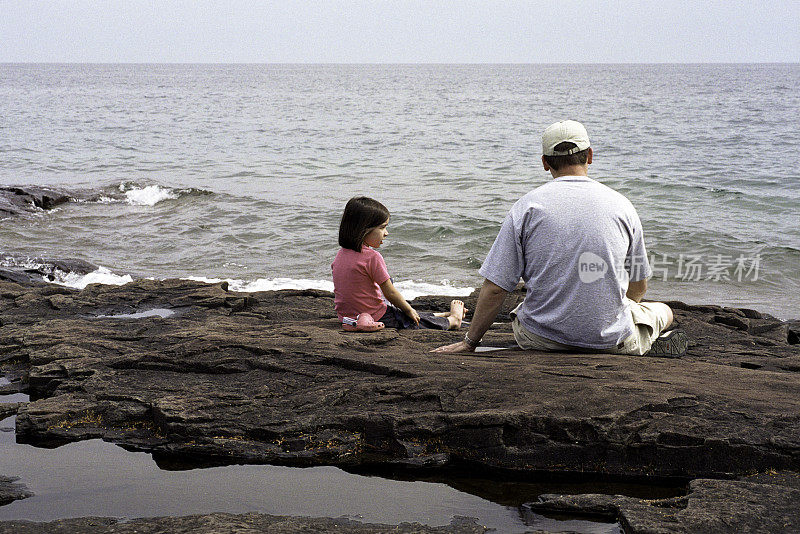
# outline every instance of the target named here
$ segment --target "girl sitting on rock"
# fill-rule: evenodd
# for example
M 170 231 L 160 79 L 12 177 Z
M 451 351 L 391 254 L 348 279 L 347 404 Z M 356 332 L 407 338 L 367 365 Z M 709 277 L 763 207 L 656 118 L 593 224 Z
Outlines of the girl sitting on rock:
M 391 328 L 423 328 L 447 330 L 460 328 L 465 312 L 463 301 L 451 300 L 450 313 L 419 313 L 410 306 L 393 284 L 382 256 L 377 250 L 388 235 L 389 212 L 382 203 L 367 197 L 353 197 L 346 205 L 340 224 L 338 242 L 341 247 L 332 264 L 335 306 L 339 319 L 348 330 L 376 330 L 383 327 L 380 323 Z

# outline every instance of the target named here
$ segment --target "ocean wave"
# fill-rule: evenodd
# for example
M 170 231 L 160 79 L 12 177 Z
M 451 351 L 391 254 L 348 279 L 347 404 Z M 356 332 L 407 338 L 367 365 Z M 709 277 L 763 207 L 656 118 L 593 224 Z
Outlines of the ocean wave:
M 162 201 L 173 200 L 190 196 L 207 195 L 213 194 L 212 192 L 205 190 L 193 188 L 172 188 L 156 184 L 144 185 L 128 182 L 123 182 L 118 187 L 119 192 L 122 193 L 123 197 L 113 196 L 107 198 L 117 199 L 130 205 L 145 206 L 154 206 Z
M 125 184 L 120 184 L 120 190 L 125 196 L 125 201 L 130 205 L 153 206 L 158 203 L 165 200 L 173 200 L 179 198 L 179 194 L 176 190 L 155 185 L 151 185 L 139 188 L 134 186 L 126 189 Z
M 72 199 L 76 202 L 81 203 L 104 204 L 126 204 L 136 206 L 154 206 L 163 201 L 180 199 L 185 197 L 214 194 L 210 191 L 193 188 L 173 188 L 156 184 L 143 185 L 131 182 L 122 182 L 117 186 L 107 187 L 102 192 L 94 194 L 85 192 L 73 194 Z
M 48 277 L 44 277 L 44 281 L 64 286 L 71 287 L 77 289 L 83 289 L 90 284 L 119 285 L 123 285 L 133 281 L 132 275 L 119 275 L 100 265 L 97 270 L 84 274 L 73 272 L 66 272 L 56 269 L 52 273 L 52 280 Z

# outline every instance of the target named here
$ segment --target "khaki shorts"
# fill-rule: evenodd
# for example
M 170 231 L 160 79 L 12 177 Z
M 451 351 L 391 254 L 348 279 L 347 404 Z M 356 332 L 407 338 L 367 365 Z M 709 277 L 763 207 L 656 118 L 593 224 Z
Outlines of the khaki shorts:
M 520 323 L 516 315 L 516 308 L 512 313 L 513 318 L 512 326 L 516 342 L 524 350 L 600 352 L 607 353 L 639 355 L 645 354 L 667 325 L 670 313 L 669 307 L 665 304 L 657 302 L 638 303 L 626 298 L 632 320 L 634 324 L 634 332 L 616 347 L 607 349 L 593 349 L 572 346 L 553 341 L 530 332 Z

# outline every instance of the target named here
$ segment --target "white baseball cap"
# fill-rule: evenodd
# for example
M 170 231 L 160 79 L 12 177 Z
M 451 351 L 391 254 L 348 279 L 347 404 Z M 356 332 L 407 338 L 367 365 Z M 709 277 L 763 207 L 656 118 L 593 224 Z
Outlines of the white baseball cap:
M 570 155 L 586 149 L 590 147 L 590 141 L 586 129 L 581 123 L 571 120 L 565 120 L 553 124 L 546 128 L 542 136 L 542 143 L 543 155 L 548 156 L 557 156 Z M 566 151 L 557 151 L 553 149 L 562 142 L 571 142 L 578 146 Z

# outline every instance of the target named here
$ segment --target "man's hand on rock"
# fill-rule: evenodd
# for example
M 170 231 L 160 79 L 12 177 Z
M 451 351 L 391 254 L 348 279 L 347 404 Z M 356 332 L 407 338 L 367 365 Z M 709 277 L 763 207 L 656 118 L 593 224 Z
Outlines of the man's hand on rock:
M 442 353 L 475 352 L 475 347 L 471 346 L 462 340 L 456 343 L 450 344 L 451 345 L 442 346 L 432 350 L 431 352 Z

